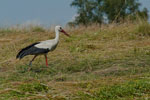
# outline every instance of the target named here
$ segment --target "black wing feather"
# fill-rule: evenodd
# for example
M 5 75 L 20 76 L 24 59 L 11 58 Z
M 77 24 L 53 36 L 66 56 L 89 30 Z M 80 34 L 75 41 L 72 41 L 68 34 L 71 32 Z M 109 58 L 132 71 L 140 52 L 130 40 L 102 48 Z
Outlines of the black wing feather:
M 41 42 L 37 42 L 35 43 L 34 43 L 24 48 L 17 54 L 16 58 L 22 59 L 24 56 L 29 55 L 36 55 L 46 53 L 50 51 L 47 49 L 43 49 L 35 47 L 35 45 L 40 43 Z
M 16 58 L 20 58 L 19 57 L 23 51 L 27 50 L 35 45 L 40 43 L 41 42 L 38 42 L 34 43 L 20 50 L 16 57 Z

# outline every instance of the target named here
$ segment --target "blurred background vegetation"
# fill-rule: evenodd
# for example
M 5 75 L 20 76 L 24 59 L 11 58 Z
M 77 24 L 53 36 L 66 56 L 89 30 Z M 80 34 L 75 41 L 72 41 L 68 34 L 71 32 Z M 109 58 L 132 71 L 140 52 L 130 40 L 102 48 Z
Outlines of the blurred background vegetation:
M 133 21 L 140 18 L 146 20 L 148 20 L 148 12 L 147 8 L 143 8 L 141 11 L 140 7 L 141 5 L 138 0 L 74 0 L 71 4 L 72 7 L 76 7 L 78 11 L 74 21 L 67 23 L 71 26 L 80 25 L 78 24 L 86 25 L 94 23 L 100 24 L 113 23 L 111 22 L 119 23 L 127 20 L 131 20 Z

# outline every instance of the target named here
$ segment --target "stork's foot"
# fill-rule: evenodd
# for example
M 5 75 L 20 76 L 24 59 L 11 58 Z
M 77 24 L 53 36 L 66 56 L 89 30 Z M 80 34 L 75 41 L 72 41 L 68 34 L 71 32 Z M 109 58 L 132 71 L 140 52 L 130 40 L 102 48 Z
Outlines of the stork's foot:
M 29 66 L 32 66 L 32 61 L 30 61 L 29 64 Z
M 30 66 L 28 69 L 28 72 L 32 70 L 32 68 Z
M 29 61 L 29 66 L 32 66 L 32 63 L 37 56 L 36 54 L 30 62 Z
M 32 68 L 31 69 L 32 63 L 32 61 L 30 61 L 28 67 L 29 65 L 28 70 L 29 72 Z
M 50 65 L 46 64 L 46 68 L 47 67 Z

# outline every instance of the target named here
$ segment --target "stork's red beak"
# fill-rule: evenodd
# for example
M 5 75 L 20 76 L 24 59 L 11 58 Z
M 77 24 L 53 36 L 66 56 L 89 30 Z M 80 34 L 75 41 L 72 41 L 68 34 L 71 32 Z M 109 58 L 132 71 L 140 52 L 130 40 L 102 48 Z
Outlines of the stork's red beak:
M 66 36 L 70 37 L 69 33 L 68 35 L 62 28 L 61 32 L 63 32 Z

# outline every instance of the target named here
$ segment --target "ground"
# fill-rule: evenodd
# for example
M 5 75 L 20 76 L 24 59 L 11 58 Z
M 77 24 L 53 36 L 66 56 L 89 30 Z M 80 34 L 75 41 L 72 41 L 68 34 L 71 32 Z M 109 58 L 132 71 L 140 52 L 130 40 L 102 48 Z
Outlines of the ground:
M 13 27 L 15 28 L 5 28 L 0 29 L 0 100 L 149 100 L 150 98 L 150 25 L 146 22 L 141 21 L 139 22 L 128 22 L 120 24 L 114 24 L 98 26 L 99 25 L 92 25 L 87 27 L 81 26 L 74 28 L 70 28 L 66 27 L 65 30 L 72 36 L 69 38 L 62 34 L 60 34 L 60 39 L 59 44 L 55 51 L 48 53 L 48 59 L 49 65 L 47 68 L 45 64 L 44 56 L 39 56 L 33 63 L 31 67 L 28 66 L 29 61 L 31 60 L 33 56 L 28 56 L 21 60 L 16 60 L 16 56 L 20 49 L 29 45 L 35 42 L 54 38 L 54 33 L 53 29 L 45 29 L 41 27 L 23 28 Z

